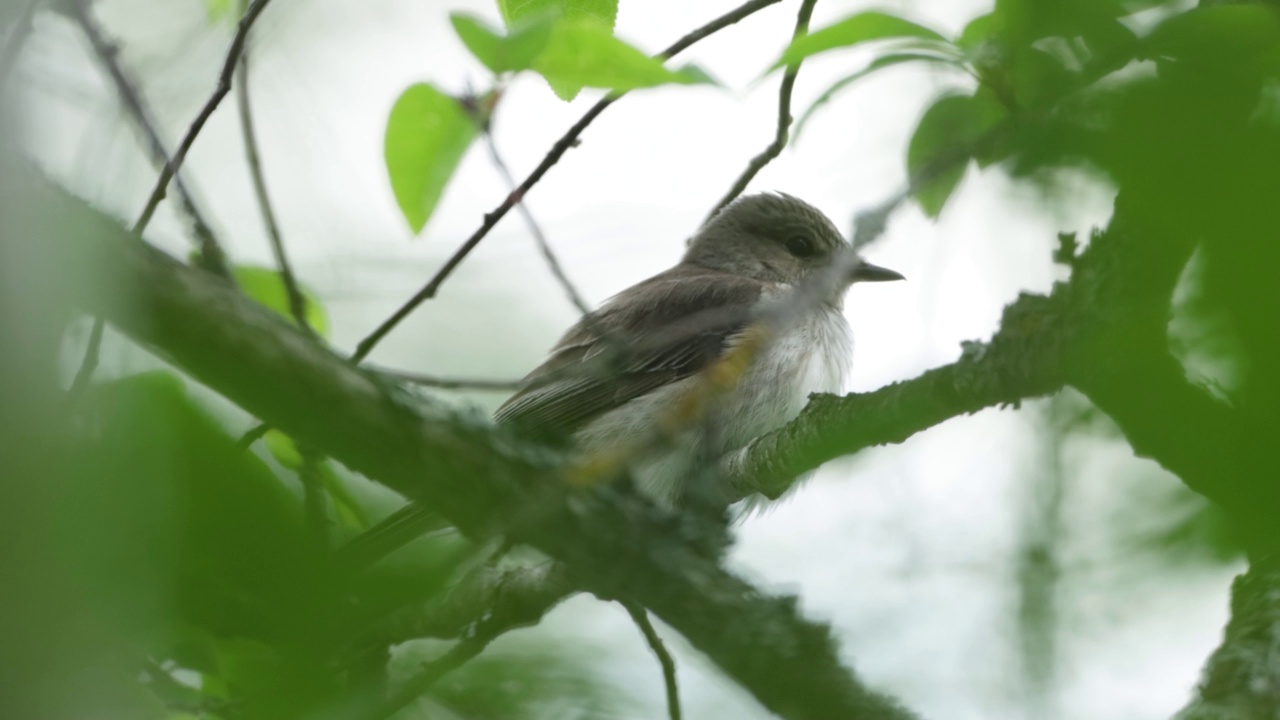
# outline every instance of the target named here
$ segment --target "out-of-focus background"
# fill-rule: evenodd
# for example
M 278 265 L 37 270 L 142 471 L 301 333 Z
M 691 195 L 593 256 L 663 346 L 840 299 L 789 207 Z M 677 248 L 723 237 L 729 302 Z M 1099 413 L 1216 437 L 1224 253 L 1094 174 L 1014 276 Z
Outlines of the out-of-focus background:
M 1184 704 L 1227 618 L 1228 584 L 1244 563 L 1201 537 L 1202 504 L 1153 463 L 1140 459 L 1084 398 L 1068 394 L 952 420 L 904 443 L 830 463 L 792 495 L 739 524 L 731 565 L 763 587 L 799 594 L 804 614 L 832 622 L 847 660 L 872 684 L 929 718 L 1142 720 L 1168 717 Z M 415 237 L 395 203 L 382 155 L 388 112 L 406 85 L 424 80 L 453 93 L 488 89 L 489 73 L 467 51 L 450 28 L 449 11 L 466 10 L 501 25 L 496 5 L 486 0 L 348 2 L 275 0 L 251 34 L 252 97 L 266 178 L 297 275 L 327 312 L 332 344 L 346 352 L 423 283 L 508 191 L 480 142 L 469 149 L 423 233 Z M 778 73 L 763 75 L 793 32 L 795 3 L 780 3 L 696 45 L 680 58 L 706 69 L 720 84 L 636 90 L 607 111 L 525 199 L 573 281 L 592 305 L 674 263 L 710 208 L 775 131 Z M 1051 260 L 1059 232 L 1087 233 L 1108 220 L 1115 191 L 1099 176 L 1063 170 L 1049 192 L 991 169 L 972 168 L 936 223 L 907 204 L 865 256 L 906 275 L 909 282 L 853 288 L 845 309 L 856 338 L 850 390 L 866 391 L 954 360 L 965 340 L 987 338 L 997 327 L 1001 309 L 1022 291 L 1044 292 L 1067 272 Z M 442 289 L 382 343 L 370 360 L 381 366 L 436 375 L 515 379 L 530 370 L 577 315 L 517 215 L 505 218 Z M 140 209 L 156 177 L 135 127 L 77 26 L 64 15 L 41 10 L 11 79 L 24 154 L 50 177 L 128 223 Z M 898 193 L 907 180 L 904 158 L 911 131 L 930 100 L 950 87 L 972 88 L 966 76 L 906 64 L 870 77 L 817 112 L 797 139 L 751 183 L 750 191 L 786 191 L 817 205 L 849 231 L 854 214 Z M 172 146 L 211 91 L 234 25 L 199 0 L 97 0 L 92 6 L 148 100 Z M 651 718 L 665 715 L 660 668 L 622 608 L 581 595 L 559 606 L 541 625 L 504 636 L 488 653 L 518 653 L 543 645 L 577 659 L 585 680 L 605 689 L 605 717 Z M 186 160 L 184 175 L 235 264 L 273 265 L 250 182 L 233 95 L 212 118 Z M 492 120 L 495 143 L 518 178 L 531 170 L 558 137 L 602 94 L 588 89 L 566 104 L 537 75 L 526 72 L 509 84 Z M 670 630 L 659 628 L 675 653 L 687 718 L 763 718 L 771 716 Z M 616 35 L 651 53 L 730 7 L 730 2 L 622 1 Z M 952 36 L 988 6 L 973 0 L 921 0 L 880 5 Z M 857 49 L 814 57 L 799 73 L 794 104 L 801 110 L 868 52 Z M 123 377 L 164 364 L 108 330 L 99 378 Z M 180 258 L 191 250 L 184 219 L 166 201 L 145 237 Z M 234 434 L 253 426 L 253 419 L 189 381 L 189 389 Z M 65 377 L 73 375 L 90 324 L 76 323 L 65 341 Z M 822 0 L 815 8 L 815 27 L 865 7 L 861 3 Z M 454 402 L 492 410 L 501 393 L 441 392 Z

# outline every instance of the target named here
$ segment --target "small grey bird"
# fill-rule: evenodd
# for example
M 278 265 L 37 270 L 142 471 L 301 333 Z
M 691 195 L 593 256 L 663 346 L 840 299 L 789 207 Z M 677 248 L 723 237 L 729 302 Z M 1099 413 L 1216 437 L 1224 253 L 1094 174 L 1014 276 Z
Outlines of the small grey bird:
M 700 372 L 742 343 L 749 327 L 767 317 L 780 319 L 734 384 L 716 399 L 714 422 L 689 422 L 680 428 L 677 440 L 631 460 L 631 472 L 641 490 L 662 505 L 678 509 L 688 498 L 695 461 L 724 457 L 797 417 L 811 393 L 840 391 L 851 364 L 852 336 L 841 310 L 844 293 L 853 282 L 902 280 L 901 274 L 861 261 L 846 276 L 826 285 L 815 303 L 789 315 L 778 312 L 806 282 L 817 282 L 848 243 L 829 219 L 812 205 L 782 193 L 743 196 L 720 211 L 692 238 L 679 264 L 618 294 L 568 330 L 545 361 L 526 376 L 521 389 L 495 412 L 496 422 L 512 424 L 525 434 L 545 439 L 566 438 L 583 453 L 607 452 L 651 435 L 704 381 Z M 411 506 L 395 514 L 347 547 L 376 543 L 375 558 L 438 524 L 424 509 Z

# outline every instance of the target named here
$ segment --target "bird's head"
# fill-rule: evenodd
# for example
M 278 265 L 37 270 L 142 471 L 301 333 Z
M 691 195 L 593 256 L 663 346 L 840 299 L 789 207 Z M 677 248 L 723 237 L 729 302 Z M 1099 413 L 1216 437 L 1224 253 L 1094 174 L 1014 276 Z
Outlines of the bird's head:
M 786 194 L 764 193 L 740 197 L 715 214 L 689 242 L 684 261 L 759 280 L 796 284 L 828 267 L 840 252 L 848 249 L 849 243 L 822 212 L 808 203 Z M 903 275 L 862 261 L 853 267 L 844 283 L 838 288 L 840 295 L 852 282 L 902 280 Z

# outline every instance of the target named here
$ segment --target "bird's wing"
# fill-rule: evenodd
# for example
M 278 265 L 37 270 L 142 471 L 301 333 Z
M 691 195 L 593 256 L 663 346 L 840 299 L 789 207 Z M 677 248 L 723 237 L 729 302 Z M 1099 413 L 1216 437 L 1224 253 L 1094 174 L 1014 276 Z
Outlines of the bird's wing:
M 518 426 L 523 432 L 546 437 L 566 437 L 595 418 L 657 388 L 695 374 L 720 355 L 734 337 L 750 323 L 764 283 L 691 265 L 680 265 L 628 289 L 570 329 L 553 350 L 550 358 L 525 378 L 523 387 L 494 413 L 497 421 Z

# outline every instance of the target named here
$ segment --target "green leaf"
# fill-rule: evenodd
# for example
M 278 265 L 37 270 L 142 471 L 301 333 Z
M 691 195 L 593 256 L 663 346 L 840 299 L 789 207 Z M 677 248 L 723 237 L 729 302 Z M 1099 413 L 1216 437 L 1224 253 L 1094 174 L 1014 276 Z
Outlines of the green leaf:
M 396 101 L 389 116 L 385 139 L 385 157 L 392 188 L 399 207 L 416 235 L 424 228 L 450 179 L 476 134 L 475 126 L 457 101 L 427 83 L 418 83 L 407 88 Z
M 975 151 L 974 144 L 1003 117 L 1004 110 L 983 96 L 968 96 L 948 95 L 938 100 L 924 113 L 910 141 L 907 152 L 907 171 L 914 185 L 913 194 L 927 216 L 937 219 L 949 198 L 961 181 L 969 161 Z
M 207 21 L 211 24 L 215 24 L 224 20 L 231 18 L 239 3 L 234 0 L 204 0 Z
M 95 572 L 109 573 L 125 583 L 114 587 L 122 596 L 123 608 L 149 608 L 156 621 L 184 621 L 197 627 L 211 621 L 224 629 L 268 622 L 267 614 L 289 615 L 283 598 L 302 586 L 298 577 L 308 572 L 300 501 L 255 454 L 238 449 L 235 439 L 188 394 L 183 380 L 171 374 L 155 372 L 127 377 L 95 388 L 85 399 L 86 412 L 94 419 L 94 437 L 73 459 L 90 483 L 67 489 L 67 511 L 78 508 L 83 514 L 68 516 L 75 537 L 96 538 L 89 560 Z M 165 567 L 177 575 L 164 582 L 165 614 L 137 578 Z M 103 586 L 93 602 L 110 601 L 110 588 Z M 131 544 L 144 552 L 132 557 L 120 551 Z
M 894 53 L 877 58 L 862 69 L 837 81 L 819 96 L 803 113 L 796 125 L 793 137 L 797 142 L 803 129 L 816 109 L 830 101 L 835 94 L 852 84 L 884 68 L 913 61 L 942 63 L 956 67 L 962 67 L 957 61 L 948 57 L 923 53 Z
M 504 36 L 475 16 L 464 13 L 451 13 L 450 18 L 456 33 L 470 52 L 495 74 L 529 69 L 535 59 L 545 48 L 557 16 L 552 13 L 530 17 L 516 23 L 510 33 Z
M 1148 45 L 1151 52 L 1194 62 L 1225 67 L 1230 67 L 1264 61 L 1273 67 L 1280 47 L 1280 19 L 1275 11 L 1264 5 L 1231 4 L 1202 7 L 1172 17 L 1157 27 L 1148 38 Z
M 618 0 L 498 0 L 499 10 L 508 28 L 514 29 L 523 21 L 540 16 L 550 15 L 572 20 L 580 20 L 584 19 L 596 22 L 612 31 L 615 25 L 618 6 Z
M 498 0 L 499 9 L 507 26 L 512 31 L 512 36 L 526 24 L 540 21 L 545 19 L 590 22 L 606 29 L 611 36 L 616 23 L 618 0 Z M 561 100 L 571 101 L 586 83 L 579 83 L 551 76 L 544 76 L 549 85 Z
M 290 305 L 288 293 L 279 272 L 274 269 L 251 266 L 239 266 L 232 269 L 232 276 L 247 296 L 293 322 L 294 318 Z M 327 337 L 329 328 L 327 316 L 318 299 L 307 290 L 300 288 L 303 298 L 307 323 L 320 337 Z
M 275 460 L 288 469 L 296 471 L 303 466 L 304 461 L 298 448 L 290 436 L 273 428 L 268 430 L 263 438 L 264 444 Z
M 996 17 L 992 12 L 973 19 L 965 26 L 955 44 L 965 51 L 973 51 L 985 43 L 996 33 Z
M 834 24 L 795 39 L 777 61 L 771 66 L 770 70 L 792 65 L 812 55 L 838 48 L 846 48 L 871 41 L 896 38 L 917 38 L 948 43 L 945 37 L 930 29 L 896 16 L 877 11 L 865 11 L 846 18 Z
M 570 99 L 578 87 L 593 87 L 619 91 L 669 84 L 699 84 L 708 82 L 709 75 L 691 66 L 675 70 L 666 68 L 661 61 L 616 38 L 607 27 L 594 21 L 565 19 L 556 24 L 545 49 L 534 62 L 534 69 L 544 76 L 562 98 Z

